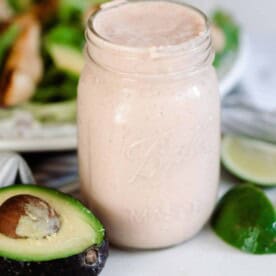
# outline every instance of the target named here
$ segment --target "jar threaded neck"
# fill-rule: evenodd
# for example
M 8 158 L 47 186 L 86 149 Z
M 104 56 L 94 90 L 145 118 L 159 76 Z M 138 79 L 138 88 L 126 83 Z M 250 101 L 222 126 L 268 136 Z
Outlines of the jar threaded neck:
M 173 45 L 145 47 L 131 47 L 127 45 L 121 45 L 108 40 L 101 36 L 95 29 L 93 23 L 98 14 L 102 12 L 101 10 L 89 18 L 86 31 L 87 51 L 87 56 L 99 65 L 107 69 L 123 73 L 148 74 L 160 74 L 183 73 L 189 73 L 197 71 L 204 67 L 212 64 L 214 57 L 214 53 L 213 49 L 209 23 L 207 18 L 202 12 L 195 8 L 185 4 L 173 1 L 163 1 L 165 2 L 177 4 L 196 12 L 204 21 L 204 31 L 191 39 L 179 44 Z M 115 9 L 122 5 L 126 5 L 130 2 L 123 2 L 116 5 L 104 9 L 104 11 L 111 9 Z M 147 1 L 141 0 L 138 2 L 154 2 L 154 0 Z M 131 1 L 131 3 L 137 1 Z

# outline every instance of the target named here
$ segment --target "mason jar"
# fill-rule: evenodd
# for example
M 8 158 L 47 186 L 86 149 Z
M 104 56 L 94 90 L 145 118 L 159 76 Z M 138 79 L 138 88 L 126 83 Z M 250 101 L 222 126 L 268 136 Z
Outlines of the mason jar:
M 80 183 L 82 193 L 87 204 L 105 225 L 109 240 L 117 246 L 131 248 L 159 248 L 174 245 L 191 238 L 201 229 L 208 219 L 214 207 L 217 192 L 219 171 L 220 117 L 220 103 L 216 73 L 212 65 L 214 54 L 212 47 L 209 24 L 205 15 L 197 9 L 182 3 L 165 1 L 143 1 L 108 3 L 89 19 L 86 31 L 86 64 L 81 76 L 78 89 L 78 139 Z M 173 30 L 176 21 L 178 25 Z

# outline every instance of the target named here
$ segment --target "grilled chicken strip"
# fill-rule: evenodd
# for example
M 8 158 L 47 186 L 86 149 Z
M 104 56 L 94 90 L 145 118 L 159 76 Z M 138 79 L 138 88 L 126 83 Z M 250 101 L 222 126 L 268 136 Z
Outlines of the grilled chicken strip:
M 43 70 L 42 58 L 40 54 L 40 25 L 36 19 L 30 14 L 27 14 L 15 19 L 21 28 L 21 31 L 10 51 L 8 56 L 2 74 L 1 72 L 0 87 L 0 102 L 2 106 L 13 106 L 24 102 L 30 99 L 35 91 L 35 88 L 42 76 Z

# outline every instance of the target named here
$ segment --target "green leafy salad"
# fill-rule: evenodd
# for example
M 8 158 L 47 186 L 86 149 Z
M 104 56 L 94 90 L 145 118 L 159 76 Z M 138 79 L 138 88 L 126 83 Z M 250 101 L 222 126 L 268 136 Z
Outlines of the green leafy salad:
M 0 118 L 7 118 L 19 110 L 30 112 L 37 121 L 45 123 L 63 124 L 67 122 L 74 123 L 76 116 L 76 99 L 78 78 L 84 63 L 83 50 L 85 41 L 84 36 L 85 25 L 88 17 L 97 10 L 98 6 L 104 0 L 43 0 L 39 1 L 31 0 L 1 0 L 0 5 L 0 51 Z M 239 28 L 230 16 L 222 11 L 216 11 L 211 18 L 214 47 L 217 53 L 214 65 L 218 68 L 223 62 L 224 57 L 233 51 L 237 51 L 239 44 Z

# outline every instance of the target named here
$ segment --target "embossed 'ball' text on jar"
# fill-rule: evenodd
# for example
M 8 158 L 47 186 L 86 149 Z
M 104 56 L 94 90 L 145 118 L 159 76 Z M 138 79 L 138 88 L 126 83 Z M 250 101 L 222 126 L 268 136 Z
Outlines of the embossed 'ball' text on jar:
M 78 131 L 79 165 L 82 193 L 88 205 L 102 221 L 106 227 L 108 238 L 114 244 L 122 247 L 139 248 L 158 248 L 170 246 L 191 238 L 201 229 L 208 219 L 214 207 L 217 191 L 219 170 L 220 118 L 219 94 L 216 74 L 212 64 L 214 56 L 210 35 L 209 23 L 204 14 L 193 7 L 175 2 L 163 1 L 135 1 L 120 3 L 112 2 L 105 5 L 94 15 L 90 18 L 86 32 L 86 64 L 80 79 L 78 91 Z

